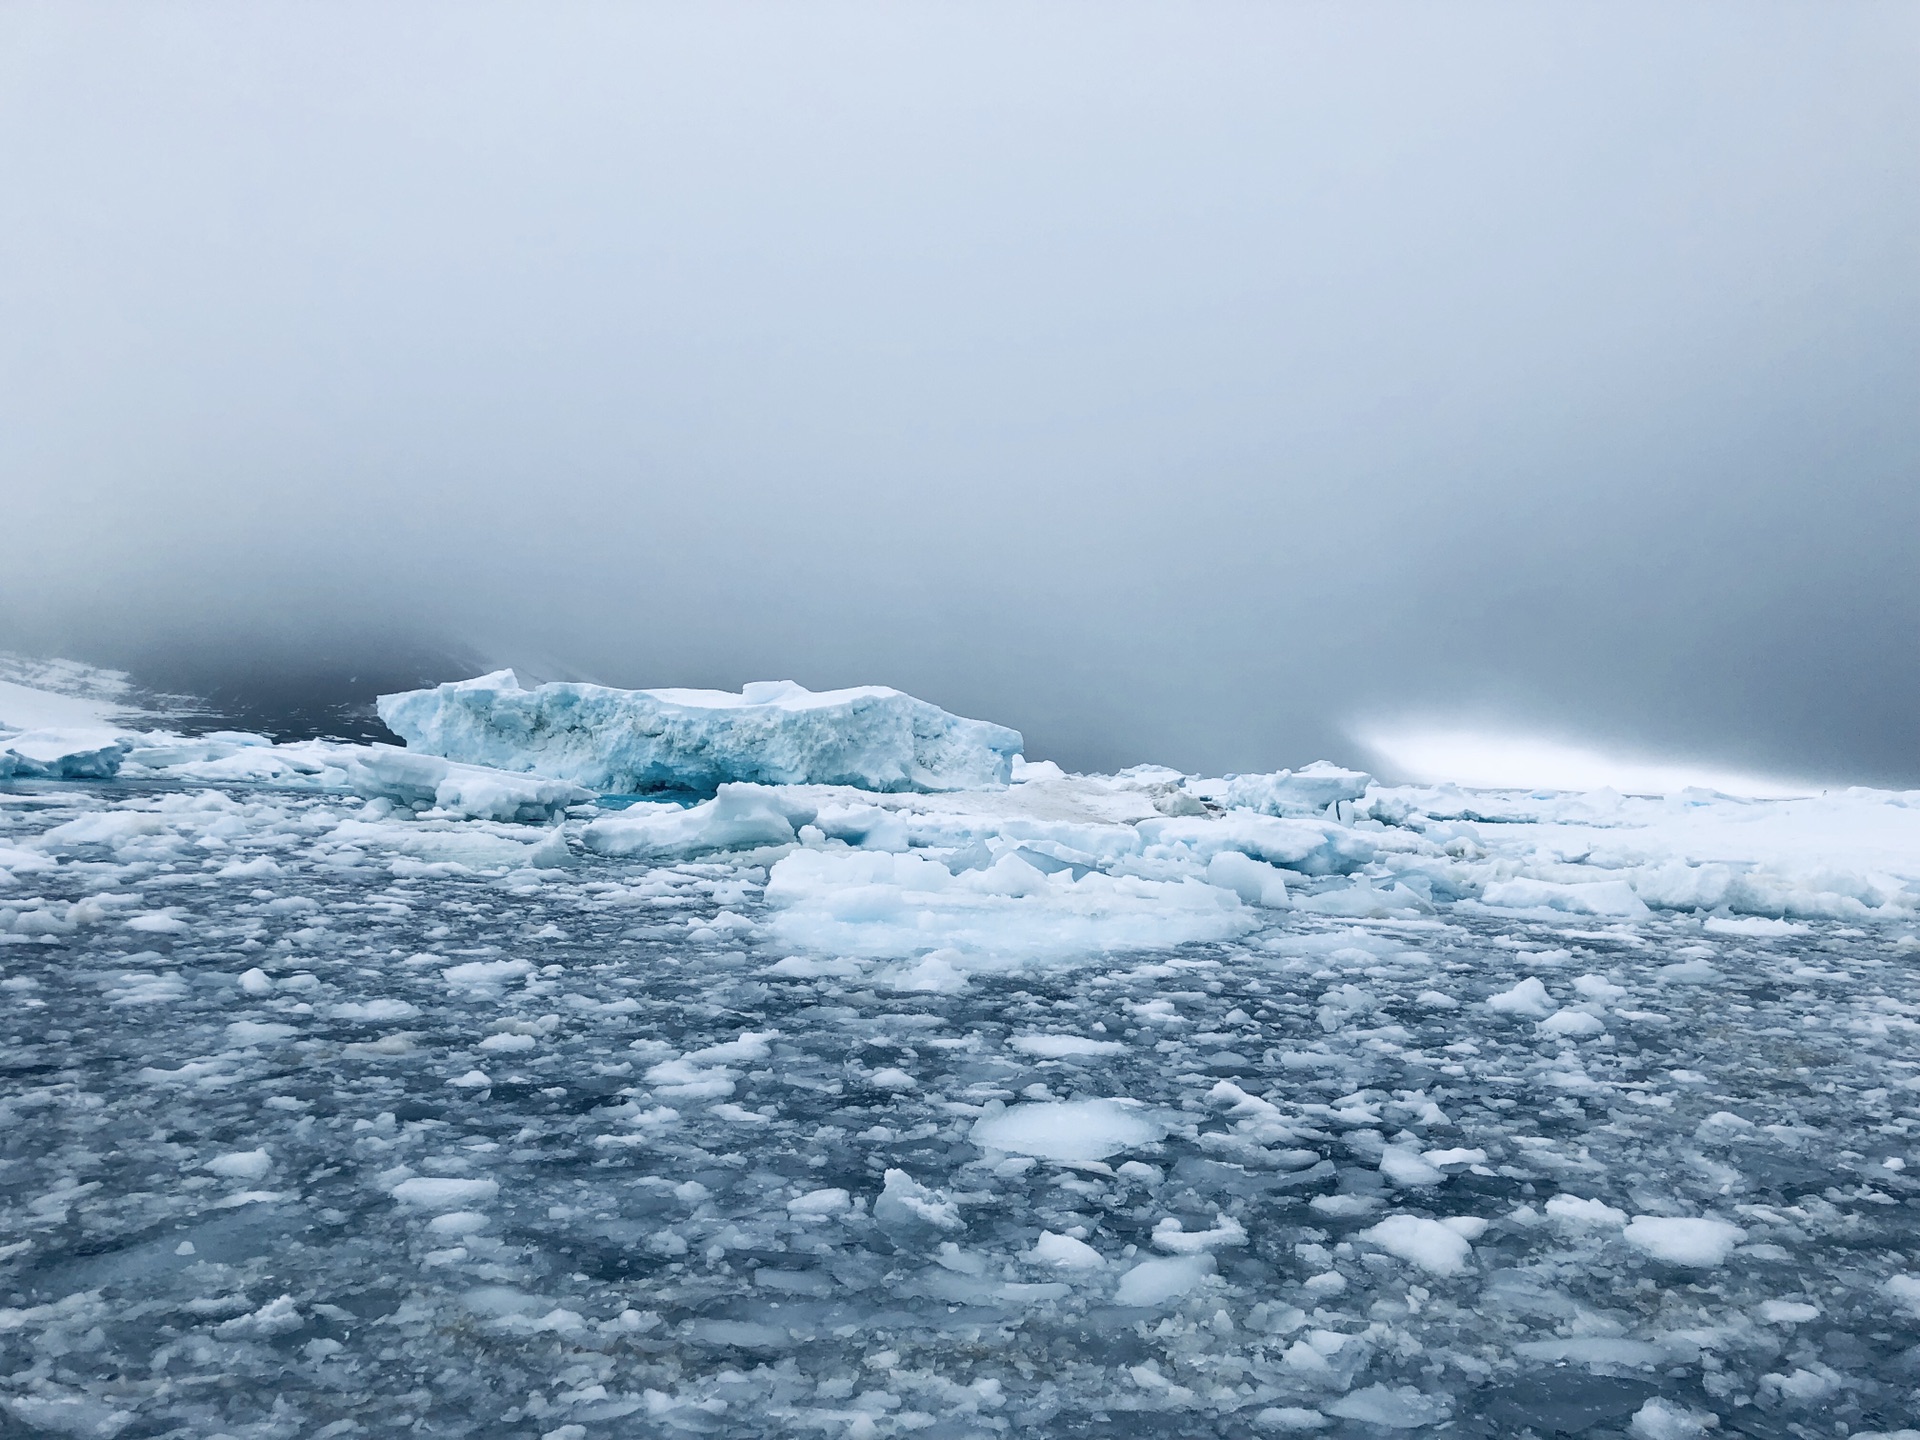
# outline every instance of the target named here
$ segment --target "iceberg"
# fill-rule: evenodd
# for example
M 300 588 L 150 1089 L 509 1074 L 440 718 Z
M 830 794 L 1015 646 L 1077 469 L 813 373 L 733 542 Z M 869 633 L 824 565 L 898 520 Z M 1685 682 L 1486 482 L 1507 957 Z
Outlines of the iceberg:
M 0 778 L 105 779 L 116 775 L 133 742 L 121 731 L 89 727 L 27 730 L 13 735 L 0 735 Z
M 412 750 L 470 764 L 539 775 L 606 793 L 632 794 L 667 789 L 713 792 L 725 782 L 847 785 L 870 791 L 952 791 L 1006 786 L 1023 741 L 1017 730 L 959 717 L 891 688 L 872 686 L 812 693 L 791 680 L 750 683 L 740 692 L 676 689 L 632 691 L 579 683 L 551 683 L 523 690 L 512 670 L 501 670 L 475 679 L 380 697 L 379 716 Z
M 1370 775 L 1318 760 L 1296 771 L 1284 769 L 1273 773 L 1238 775 L 1228 781 L 1225 801 L 1229 809 L 1246 809 L 1273 816 L 1298 816 L 1322 813 L 1333 803 L 1362 799 L 1373 779 Z

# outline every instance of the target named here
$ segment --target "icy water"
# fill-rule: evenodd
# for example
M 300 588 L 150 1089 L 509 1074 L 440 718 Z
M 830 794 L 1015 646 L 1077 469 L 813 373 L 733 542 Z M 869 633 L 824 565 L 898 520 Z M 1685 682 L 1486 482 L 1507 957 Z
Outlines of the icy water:
M 1675 919 L 1596 929 L 1453 915 L 1417 922 L 1338 922 L 1284 911 L 1248 940 L 1031 968 L 925 994 L 878 988 L 859 966 L 788 962 L 754 936 L 763 869 L 605 860 L 487 870 L 454 825 L 398 857 L 339 824 L 360 802 L 307 794 L 44 785 L 0 791 L 0 845 L 21 847 L 64 825 L 46 869 L 18 871 L 0 964 L 0 1429 L 23 1434 L 215 1437 L 764 1435 L 1665 1435 L 1836 1436 L 1918 1423 L 1920 1262 L 1914 950 L 1829 922 L 1772 942 L 1713 935 Z M 1533 977 L 1553 999 L 1605 1001 L 1605 1033 L 1543 1030 L 1519 983 Z M 153 824 L 89 837 L 86 818 L 129 802 Z

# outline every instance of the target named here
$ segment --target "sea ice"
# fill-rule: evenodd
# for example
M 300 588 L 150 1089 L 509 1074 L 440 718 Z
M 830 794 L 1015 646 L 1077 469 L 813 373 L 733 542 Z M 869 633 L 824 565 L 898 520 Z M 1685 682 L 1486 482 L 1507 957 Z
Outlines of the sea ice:
M 1325 1406 L 1325 1413 L 1387 1429 L 1413 1429 L 1435 1424 L 1447 1419 L 1453 1408 L 1452 1399 L 1446 1395 L 1425 1393 L 1415 1387 L 1374 1384 L 1335 1399 Z
M 582 833 L 582 843 L 590 850 L 604 855 L 669 860 L 716 851 L 792 843 L 796 833 L 787 811 L 773 791 L 756 784 L 723 783 L 714 798 L 686 809 L 666 805 L 633 810 L 593 821 Z
M 94 728 L 72 729 L 39 729 L 0 735 L 0 778 L 101 779 L 116 775 L 133 742 L 124 732 Z
M 1745 1238 L 1746 1232 L 1742 1227 L 1714 1218 L 1636 1216 L 1625 1226 L 1624 1237 L 1627 1242 L 1654 1258 L 1673 1265 L 1697 1268 L 1713 1268 L 1724 1264 L 1737 1244 Z
M 1108 1264 L 1099 1251 L 1082 1240 L 1066 1235 L 1043 1231 L 1029 1255 L 1036 1263 L 1063 1270 L 1087 1270 L 1104 1268 Z
M 1012 1048 L 1037 1057 L 1052 1059 L 1083 1056 L 1124 1054 L 1128 1047 L 1122 1042 L 1062 1034 L 1034 1034 L 1011 1037 L 1008 1043 Z
M 985 967 L 1221 939 L 1241 935 L 1258 923 L 1237 896 L 1196 878 L 1158 879 L 1090 872 L 1075 878 L 1071 868 L 1047 872 L 1010 850 L 984 869 L 953 870 L 924 854 L 808 849 L 792 851 L 773 866 L 764 894 L 775 910 L 770 929 L 785 945 L 816 952 L 903 958 L 941 950 Z
M 1192 1255 L 1144 1260 L 1132 1266 L 1119 1280 L 1113 1298 L 1117 1305 L 1147 1307 L 1163 1305 L 1186 1294 L 1204 1282 L 1217 1268 L 1214 1257 L 1206 1252 Z
M 1225 801 L 1229 808 L 1247 809 L 1274 816 L 1318 814 L 1337 802 L 1362 799 L 1373 779 L 1369 775 L 1321 761 L 1303 767 L 1297 771 L 1283 770 L 1267 774 L 1238 775 L 1227 783 Z
M 1022 763 L 1009 786 L 934 792 L 730 783 L 701 804 L 575 809 L 568 780 L 481 770 L 476 785 L 560 787 L 531 812 L 441 788 L 462 762 L 371 746 L 151 731 L 136 735 L 116 778 L 75 785 L 17 775 L 0 786 L 0 1249 L 0 1427 L 74 1432 L 343 1435 L 396 1423 L 572 1436 L 640 1426 L 719 1435 L 1089 1432 L 1117 1423 L 1193 1435 L 1290 1432 L 1629 1433 L 1642 1440 L 1818 1426 L 1882 1435 L 1914 1413 L 1912 1207 L 1920 1195 L 1914 1029 L 1919 1012 L 1920 795 L 1852 791 L 1786 802 L 1373 787 L 1307 816 L 1222 808 L 1232 784 L 1147 767 L 1105 777 Z
M 971 1128 L 970 1137 L 976 1146 L 1058 1161 L 1099 1160 L 1120 1151 L 1152 1142 L 1164 1134 L 1164 1128 L 1137 1108 L 1107 1098 L 1060 1102 L 1020 1104 L 978 1119 Z
M 1435 1275 L 1450 1276 L 1461 1274 L 1467 1267 L 1472 1247 L 1457 1230 L 1439 1221 L 1413 1215 L 1394 1215 L 1359 1233 L 1359 1237 Z
M 390 1194 L 403 1204 L 420 1208 L 451 1211 L 494 1199 L 500 1190 L 496 1181 L 485 1178 L 412 1177 L 393 1185 Z
M 1488 998 L 1487 1007 L 1501 1013 L 1538 1019 L 1543 1019 L 1555 1012 L 1555 1007 L 1542 982 L 1537 977 L 1529 976 L 1514 985 Z
M 544 821 L 559 815 L 567 806 L 592 800 L 592 793 L 575 784 L 445 759 L 435 755 L 375 744 L 352 752 L 345 767 L 347 782 L 361 795 L 429 804 L 443 813 L 504 821 Z

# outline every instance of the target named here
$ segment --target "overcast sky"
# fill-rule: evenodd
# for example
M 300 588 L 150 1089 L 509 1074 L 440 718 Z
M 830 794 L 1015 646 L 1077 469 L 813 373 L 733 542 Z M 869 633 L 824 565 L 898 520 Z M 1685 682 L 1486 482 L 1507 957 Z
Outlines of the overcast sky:
M 233 667 L 304 653 L 463 645 L 486 658 L 620 684 L 887 683 L 1027 731 L 1030 753 L 1100 768 L 1150 759 L 1214 772 L 1364 755 L 1356 736 L 1430 724 L 1529 733 L 1780 773 L 1920 785 L 1920 6 L 1743 4 L 151 5 L 10 4 L 0 26 L 0 643 L 134 664 L 194 646 Z

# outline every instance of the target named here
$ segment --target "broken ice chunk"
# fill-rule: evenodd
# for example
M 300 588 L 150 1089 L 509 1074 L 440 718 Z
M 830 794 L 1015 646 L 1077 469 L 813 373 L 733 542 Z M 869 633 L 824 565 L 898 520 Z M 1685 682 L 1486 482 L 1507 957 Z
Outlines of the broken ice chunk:
M 1117 1152 L 1160 1140 L 1165 1128 L 1125 1102 L 1108 1099 L 1022 1104 L 995 1114 L 984 1115 L 971 1127 L 970 1138 L 979 1147 L 1059 1161 L 1098 1160 Z
M 1067 1235 L 1043 1231 L 1028 1256 L 1031 1261 L 1060 1269 L 1079 1270 L 1103 1268 L 1107 1262 L 1098 1251 L 1084 1241 Z
M 495 1180 L 445 1177 L 414 1177 L 402 1181 L 390 1188 L 389 1194 L 400 1203 L 418 1208 L 451 1211 L 494 1199 L 498 1193 L 498 1184 Z
M 1733 1248 L 1747 1236 L 1743 1228 L 1726 1221 L 1704 1217 L 1668 1217 L 1636 1216 L 1626 1226 L 1624 1237 L 1629 1243 L 1656 1259 L 1675 1265 L 1696 1268 L 1713 1268 L 1725 1263 Z
M 1486 1002 L 1488 1008 L 1500 1013 L 1539 1019 L 1543 1019 L 1554 1011 L 1555 1007 L 1542 982 L 1536 977 L 1529 976 L 1506 990 L 1490 996 Z
M 272 1159 L 263 1147 L 249 1151 L 223 1154 L 205 1162 L 203 1168 L 211 1173 L 225 1178 L 256 1181 L 264 1178 L 272 1168 Z
M 1135 1265 L 1121 1277 L 1114 1294 L 1114 1303 L 1124 1306 L 1157 1306 L 1186 1294 L 1204 1281 L 1216 1268 L 1212 1255 L 1204 1252 L 1195 1255 L 1145 1260 Z
M 1439 1221 L 1410 1215 L 1394 1215 L 1359 1233 L 1357 1238 L 1367 1241 L 1435 1275 L 1450 1276 L 1465 1271 L 1471 1254 L 1471 1247 L 1466 1239 L 1454 1229 Z

